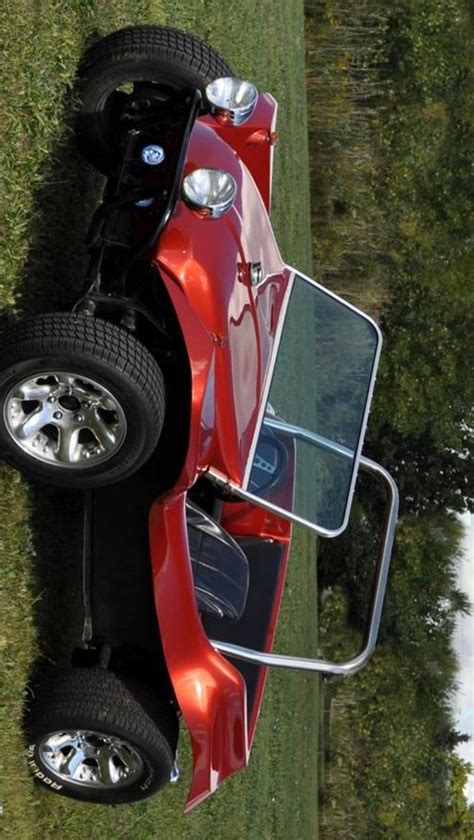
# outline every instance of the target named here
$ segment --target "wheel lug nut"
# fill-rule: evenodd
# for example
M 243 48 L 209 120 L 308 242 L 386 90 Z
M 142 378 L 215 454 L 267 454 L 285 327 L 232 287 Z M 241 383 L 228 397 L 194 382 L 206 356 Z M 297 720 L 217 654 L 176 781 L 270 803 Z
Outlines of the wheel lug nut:
M 59 411 L 55 411 L 53 415 L 54 419 L 58 420 L 62 419 L 63 414 Z
M 50 395 L 47 400 L 50 403 L 54 403 L 56 401 L 56 397 L 54 395 Z
M 74 420 L 79 423 L 83 422 L 84 419 L 82 415 L 81 414 L 77 414 L 76 416 L 75 414 Z

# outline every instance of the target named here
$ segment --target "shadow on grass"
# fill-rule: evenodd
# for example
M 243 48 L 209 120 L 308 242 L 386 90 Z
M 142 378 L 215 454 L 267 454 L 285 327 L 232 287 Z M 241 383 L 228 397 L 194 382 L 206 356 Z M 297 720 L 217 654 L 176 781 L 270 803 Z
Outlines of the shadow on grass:
M 101 178 L 80 157 L 75 148 L 74 130 L 76 93 L 72 90 L 65 99 L 61 133 L 44 167 L 41 185 L 35 195 L 33 218 L 32 243 L 18 292 L 22 318 L 43 312 L 68 310 L 82 289 L 87 265 L 87 254 L 84 241 L 90 219 L 101 192 Z M 81 639 L 81 566 L 82 534 L 82 494 L 31 483 L 29 490 L 30 522 L 36 555 L 34 574 L 36 595 L 35 618 L 42 657 L 60 664 L 68 663 L 72 646 Z M 1 330 L 14 319 L 7 315 L 0 324 Z

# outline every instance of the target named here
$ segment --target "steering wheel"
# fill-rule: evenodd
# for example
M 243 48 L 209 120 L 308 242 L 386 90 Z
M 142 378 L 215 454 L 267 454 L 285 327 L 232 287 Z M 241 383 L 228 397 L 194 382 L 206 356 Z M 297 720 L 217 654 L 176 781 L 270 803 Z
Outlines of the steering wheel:
M 260 434 L 254 458 L 249 484 L 249 490 L 257 495 L 261 496 L 265 495 L 278 484 L 285 475 L 287 471 L 289 460 L 288 450 L 285 446 L 269 429 Z

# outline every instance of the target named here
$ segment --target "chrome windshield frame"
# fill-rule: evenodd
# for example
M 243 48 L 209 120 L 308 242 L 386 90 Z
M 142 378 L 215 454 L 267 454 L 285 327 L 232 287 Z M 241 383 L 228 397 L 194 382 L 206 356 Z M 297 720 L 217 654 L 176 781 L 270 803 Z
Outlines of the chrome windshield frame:
M 211 467 L 206 475 L 218 485 L 226 487 L 229 492 L 239 495 L 244 499 L 273 512 L 289 520 L 309 528 L 323 538 L 336 538 L 346 530 L 348 524 L 368 419 L 382 347 L 382 336 L 379 326 L 372 318 L 322 285 L 293 268 L 286 266 L 291 273 L 280 320 L 275 338 L 272 354 L 263 389 L 259 414 L 244 473 L 242 485 L 235 483 Z M 258 440 L 264 423 L 270 425 L 268 414 L 266 417 L 267 404 L 279 349 L 292 292 L 297 278 L 323 293 L 363 319 L 373 328 L 377 338 L 377 342 L 364 412 L 361 424 L 357 448 L 353 452 L 342 446 L 343 451 L 337 454 L 349 454 L 354 460 L 351 481 L 348 491 L 343 521 L 339 528 L 332 530 L 319 526 L 315 523 L 288 510 L 281 508 L 250 492 L 248 488 Z M 305 433 L 306 437 L 300 435 L 300 439 L 317 444 L 323 440 L 320 436 L 298 427 L 291 427 L 282 421 L 281 432 L 293 428 Z M 324 447 L 337 452 L 339 445 L 331 441 L 327 442 L 332 446 Z
M 347 528 L 359 469 L 370 474 L 382 485 L 386 499 L 384 519 L 364 643 L 361 651 L 351 659 L 343 662 L 253 650 L 242 646 L 216 640 L 210 640 L 214 648 L 227 656 L 264 667 L 280 667 L 332 675 L 345 676 L 355 673 L 365 665 L 375 649 L 379 631 L 398 516 L 399 498 L 396 483 L 385 468 L 361 454 L 381 351 L 382 339 L 380 330 L 375 321 L 354 306 L 294 269 L 289 269 L 292 272 L 285 302 L 285 310 L 279 325 L 272 356 L 263 391 L 261 408 L 246 467 L 242 487 L 211 468 L 207 475 L 210 479 L 230 493 L 242 499 L 310 529 L 323 538 L 336 538 Z M 362 318 L 373 327 L 377 340 L 364 413 L 356 449 L 352 450 L 338 443 L 299 426 L 290 424 L 267 413 L 267 403 L 290 298 L 297 277 L 333 299 Z M 264 424 L 279 433 L 332 452 L 353 462 L 353 469 L 342 526 L 335 530 L 329 530 L 248 491 L 248 489 L 257 443 Z

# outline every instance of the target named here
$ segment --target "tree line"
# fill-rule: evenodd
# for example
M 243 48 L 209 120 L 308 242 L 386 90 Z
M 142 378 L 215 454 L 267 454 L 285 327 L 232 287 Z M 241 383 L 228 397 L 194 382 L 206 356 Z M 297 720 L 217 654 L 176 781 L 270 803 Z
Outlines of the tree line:
M 462 793 L 469 770 L 454 751 L 465 736 L 456 730 L 451 707 L 458 668 L 452 642 L 456 617 L 471 608 L 455 581 L 463 531 L 454 514 L 473 509 L 473 365 L 474 287 L 474 192 L 471 185 L 474 154 L 474 12 L 467 0 L 428 0 L 422 4 L 400 0 L 306 0 L 306 14 L 312 210 L 316 278 L 381 320 L 385 343 L 366 449 L 394 474 L 400 489 L 401 515 L 378 652 L 366 670 L 348 683 L 329 682 L 324 686 L 327 760 L 322 787 L 322 834 L 327 837 L 376 838 L 473 837 L 474 816 Z M 381 508 L 372 486 L 359 481 L 359 496 L 346 537 L 320 548 L 319 581 L 324 597 L 321 638 L 326 652 L 350 655 L 361 638 L 367 607 Z

